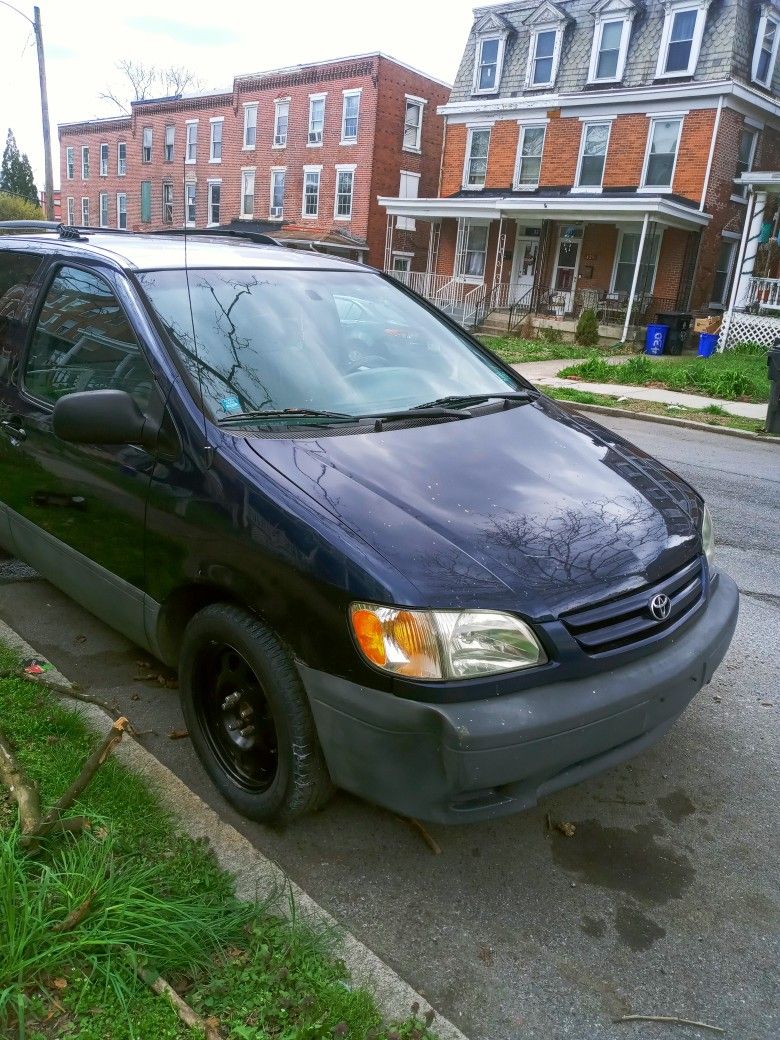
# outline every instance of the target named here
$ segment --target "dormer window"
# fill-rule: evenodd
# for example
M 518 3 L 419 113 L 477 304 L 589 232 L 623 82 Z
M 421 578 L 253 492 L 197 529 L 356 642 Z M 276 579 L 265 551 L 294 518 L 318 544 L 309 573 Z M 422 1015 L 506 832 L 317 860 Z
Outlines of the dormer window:
M 667 78 L 693 75 L 696 69 L 710 0 L 702 0 L 698 3 L 692 3 L 688 0 L 667 0 L 666 11 L 656 72 L 656 78 Z
M 526 85 L 530 90 L 553 86 L 556 80 L 564 31 L 570 18 L 563 9 L 550 0 L 544 0 L 540 5 L 525 21 L 530 33 L 527 70 L 526 75 Z
M 621 81 L 624 73 L 632 25 L 637 10 L 629 0 L 599 0 L 595 7 L 591 8 L 595 20 L 593 40 L 588 77 L 588 83 L 612 83 Z
M 529 82 L 530 86 L 542 86 L 551 85 L 554 81 L 554 65 L 558 30 L 550 29 L 535 33 L 532 39 L 531 54 L 532 52 Z
M 474 30 L 476 36 L 473 83 L 472 90 L 474 94 L 485 93 L 495 93 L 499 90 L 502 73 L 506 41 L 511 29 L 510 24 L 499 15 L 492 12 L 477 20 Z
M 780 42 L 780 24 L 777 19 L 772 18 L 765 14 L 760 19 L 757 34 L 752 66 L 752 78 L 755 82 L 767 87 L 771 86 Z

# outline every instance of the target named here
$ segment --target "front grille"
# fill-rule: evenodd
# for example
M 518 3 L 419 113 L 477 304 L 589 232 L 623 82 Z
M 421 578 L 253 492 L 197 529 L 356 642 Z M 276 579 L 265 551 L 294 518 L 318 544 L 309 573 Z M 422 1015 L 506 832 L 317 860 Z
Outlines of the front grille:
M 563 616 L 561 620 L 582 649 L 591 656 L 629 647 L 657 636 L 677 626 L 696 609 L 702 600 L 705 592 L 703 561 L 700 556 L 659 582 L 642 590 L 618 597 L 597 607 L 583 609 Z M 667 618 L 659 622 L 650 612 L 650 602 L 657 595 L 667 595 L 670 601 L 670 610 Z

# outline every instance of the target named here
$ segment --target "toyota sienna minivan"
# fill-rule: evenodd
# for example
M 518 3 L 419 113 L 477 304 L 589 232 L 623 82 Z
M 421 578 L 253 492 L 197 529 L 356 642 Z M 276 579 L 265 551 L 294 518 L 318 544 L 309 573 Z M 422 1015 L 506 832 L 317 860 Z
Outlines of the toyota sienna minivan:
M 399 813 L 431 821 L 466 822 L 512 813 L 642 751 L 663 736 L 722 660 L 734 631 L 738 607 L 736 584 L 714 562 L 712 525 L 703 499 L 679 477 L 622 438 L 548 398 L 436 309 L 376 270 L 323 255 L 236 239 L 37 229 L 0 238 L 0 545 L 157 658 L 178 668 L 183 708 L 193 745 L 218 789 L 239 811 L 256 820 L 284 822 L 321 805 L 338 786 Z

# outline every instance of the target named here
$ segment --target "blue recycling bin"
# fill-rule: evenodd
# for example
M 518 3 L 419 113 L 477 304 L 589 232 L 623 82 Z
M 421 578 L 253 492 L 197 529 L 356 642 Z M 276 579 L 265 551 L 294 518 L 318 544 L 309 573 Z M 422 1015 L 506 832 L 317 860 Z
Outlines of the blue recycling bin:
M 661 324 L 651 324 L 647 326 L 645 346 L 645 353 L 651 355 L 662 355 L 664 351 L 669 331 L 669 326 Z
M 699 338 L 698 351 L 698 356 L 703 357 L 709 357 L 713 355 L 717 348 L 718 338 L 718 334 L 708 333 L 701 333 Z

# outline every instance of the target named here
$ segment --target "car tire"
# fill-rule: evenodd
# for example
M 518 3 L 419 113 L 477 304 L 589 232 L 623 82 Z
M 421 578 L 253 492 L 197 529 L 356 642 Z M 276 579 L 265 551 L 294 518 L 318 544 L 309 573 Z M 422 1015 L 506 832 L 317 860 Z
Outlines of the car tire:
M 333 791 L 301 680 L 290 655 L 270 628 L 245 609 L 229 604 L 213 604 L 196 613 L 185 629 L 179 667 L 180 699 L 189 734 L 200 760 L 217 788 L 242 815 L 259 822 L 285 824 L 324 805 Z

